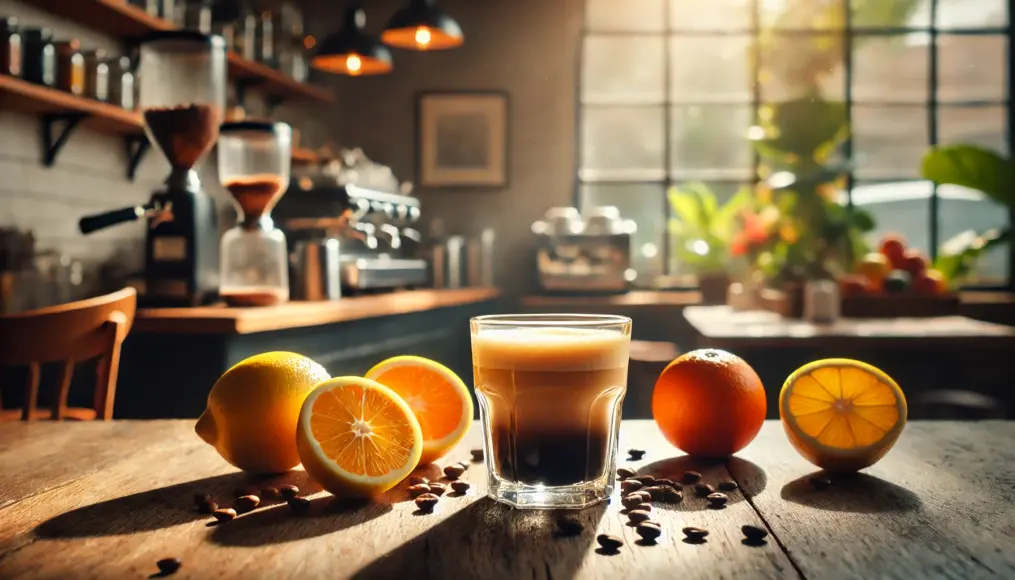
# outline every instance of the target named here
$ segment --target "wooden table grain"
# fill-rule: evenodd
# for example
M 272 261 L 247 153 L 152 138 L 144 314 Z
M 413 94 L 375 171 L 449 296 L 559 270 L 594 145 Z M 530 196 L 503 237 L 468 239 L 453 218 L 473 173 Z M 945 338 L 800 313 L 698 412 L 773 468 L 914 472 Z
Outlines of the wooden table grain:
M 341 501 L 316 488 L 300 470 L 268 481 L 253 480 L 231 468 L 193 433 L 193 420 L 0 424 L 0 578 L 142 578 L 155 574 L 157 560 L 173 556 L 183 562 L 178 578 L 533 578 L 537 579 L 702 578 L 1015 578 L 1015 422 L 911 422 L 894 449 L 878 465 L 819 492 L 807 480 L 816 470 L 790 447 L 778 422 L 767 422 L 756 440 L 735 458 L 714 463 L 696 463 L 667 444 L 651 421 L 625 421 L 620 436 L 622 450 L 632 447 L 648 450 L 642 461 L 618 463 L 645 473 L 675 478 L 692 467 L 701 470 L 707 483 L 734 478 L 740 485 L 725 509 L 713 510 L 689 492 L 682 503 L 653 507 L 665 533 L 657 545 L 639 545 L 616 500 L 575 513 L 587 528 L 578 538 L 558 538 L 553 534 L 556 512 L 511 510 L 484 497 L 485 466 L 474 462 L 464 476 L 474 487 L 462 497 L 443 497 L 434 514 L 419 514 L 401 486 L 371 503 Z M 208 492 L 225 502 L 238 487 L 291 481 L 313 495 L 310 513 L 295 517 L 284 504 L 272 504 L 217 526 L 193 508 L 193 493 Z M 603 532 L 622 536 L 626 543 L 616 556 L 599 553 L 594 536 Z M 741 525 L 764 526 L 772 532 L 764 546 L 742 544 Z M 446 459 L 463 461 L 481 438 L 476 424 L 465 441 Z M 684 543 L 679 529 L 692 524 L 712 532 L 703 544 Z M 437 465 L 420 469 L 436 478 Z

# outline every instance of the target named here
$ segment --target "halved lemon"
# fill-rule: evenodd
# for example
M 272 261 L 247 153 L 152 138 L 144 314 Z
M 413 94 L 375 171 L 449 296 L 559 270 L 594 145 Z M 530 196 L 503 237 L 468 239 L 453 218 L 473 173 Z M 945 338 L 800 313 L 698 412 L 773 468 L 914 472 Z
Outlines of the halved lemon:
M 881 370 L 866 363 L 850 359 L 823 359 L 806 364 L 791 374 L 783 385 L 779 400 L 780 416 L 790 441 L 805 458 L 825 470 L 836 472 L 856 471 L 874 464 L 894 445 L 906 423 L 908 408 L 904 394 L 896 382 Z
M 406 477 L 418 465 L 423 441 L 418 421 L 404 401 L 390 389 L 374 381 L 359 377 L 338 377 L 320 383 L 306 399 L 301 410 L 297 432 L 297 451 L 306 472 L 325 489 L 335 495 L 349 497 L 369 497 L 389 490 Z
M 420 425 L 423 437 L 423 452 L 419 463 L 426 464 L 435 461 L 452 449 L 464 436 L 471 425 L 474 409 L 471 395 L 462 380 L 451 370 L 437 362 L 419 356 L 397 356 L 381 362 L 367 372 L 366 377 L 385 385 L 401 396 L 412 410 Z

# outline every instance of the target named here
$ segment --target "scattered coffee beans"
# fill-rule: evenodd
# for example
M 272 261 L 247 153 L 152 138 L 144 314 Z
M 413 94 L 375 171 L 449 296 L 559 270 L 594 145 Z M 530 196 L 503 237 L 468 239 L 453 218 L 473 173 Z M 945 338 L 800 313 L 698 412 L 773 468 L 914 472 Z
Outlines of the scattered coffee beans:
M 290 485 L 286 484 L 279 487 L 279 491 L 282 497 L 287 500 L 297 497 L 300 491 L 298 487 L 294 485 Z
M 622 481 L 635 476 L 636 472 L 632 470 L 625 468 L 620 468 L 616 470 L 618 476 Z
M 639 508 L 631 511 L 627 514 L 630 521 L 637 524 L 651 519 L 651 514 L 650 512 L 639 507 Z
M 621 486 L 622 494 L 626 495 L 640 490 L 643 486 L 641 482 L 634 480 L 625 480 L 621 482 Z
M 234 508 L 237 513 L 245 513 L 256 509 L 260 503 L 260 498 L 256 495 L 245 495 L 238 498 L 234 501 Z
M 415 499 L 415 503 L 419 510 L 425 513 L 431 513 L 439 501 L 438 496 L 431 493 L 425 493 Z
M 650 520 L 640 522 L 635 529 L 638 534 L 645 542 L 653 543 L 662 535 L 662 529 L 660 524 Z
M 631 495 L 637 496 L 641 498 L 642 503 L 651 503 L 651 495 L 643 489 L 637 492 L 630 494 Z
M 682 532 L 689 540 L 696 541 L 700 541 L 707 537 L 709 533 L 706 529 L 695 527 L 682 527 Z
M 308 511 L 311 505 L 311 501 L 305 497 L 297 496 L 286 501 L 291 511 L 295 514 L 303 514 Z
M 630 509 L 634 509 L 643 503 L 643 497 L 639 494 L 632 494 L 626 496 L 622 498 L 621 502 L 624 507 Z
M 441 483 L 434 482 L 429 484 L 429 493 L 433 494 L 437 496 L 441 496 L 445 493 L 447 489 L 445 485 Z
M 156 564 L 162 576 L 167 576 L 173 574 L 179 570 L 182 565 L 181 560 L 174 558 L 165 558 L 158 561 Z
M 428 481 L 426 478 L 419 476 L 411 476 L 408 481 L 410 486 L 420 485 L 424 485 L 428 483 Z
M 260 492 L 260 497 L 266 499 L 274 499 L 279 497 L 279 492 L 278 488 L 274 487 L 264 487 Z
M 809 480 L 810 484 L 817 490 L 823 490 L 828 488 L 833 482 L 828 478 L 823 476 L 812 476 Z
M 686 471 L 682 476 L 682 482 L 688 484 L 693 484 L 699 482 L 702 478 L 702 473 L 695 471 Z
M 622 547 L 624 543 L 622 539 L 616 536 L 605 534 L 601 534 L 597 536 L 597 541 L 602 548 L 606 551 L 615 551 Z
M 662 502 L 664 499 L 666 491 L 672 489 L 665 486 L 659 485 L 654 485 L 642 489 L 641 492 L 644 493 L 648 493 L 650 496 L 652 501 Z
M 641 475 L 630 478 L 640 482 L 645 486 L 651 486 L 655 485 L 656 480 L 653 476 L 649 475 Z
M 567 537 L 578 536 L 584 529 L 583 524 L 577 519 L 570 517 L 562 517 L 555 522 L 560 536 Z
M 655 484 L 657 485 L 675 488 L 676 489 L 682 489 L 682 485 L 673 481 L 669 479 L 664 478 L 662 479 L 656 479 Z
M 629 449 L 628 452 L 630 460 L 636 461 L 640 460 L 645 456 L 645 451 L 640 449 Z
M 456 480 L 451 483 L 451 488 L 457 493 L 461 494 L 465 494 L 470 488 L 470 484 L 463 480 Z
M 448 479 L 453 480 L 458 479 L 466 470 L 460 465 L 450 465 L 444 468 L 443 472 Z
M 728 501 L 728 495 L 718 492 L 709 494 L 706 498 L 712 508 L 721 508 L 725 506 Z
M 195 493 L 193 496 L 193 500 L 195 504 L 199 506 L 204 503 L 210 502 L 212 499 L 212 495 L 205 493 Z
M 717 488 L 722 491 L 732 491 L 738 489 L 738 485 L 737 482 L 731 480 L 727 480 L 719 483 Z
M 470 451 L 473 461 L 478 462 L 483 461 L 484 457 L 484 450 L 481 448 L 475 448 Z
M 219 508 L 217 503 L 209 500 L 198 505 L 198 509 L 200 513 L 206 514 L 210 514 Z
M 413 497 L 417 497 L 422 494 L 430 492 L 430 486 L 426 484 L 416 484 L 418 485 L 413 485 L 408 488 L 409 495 Z
M 213 517 L 220 522 L 227 522 L 233 520 L 237 516 L 237 512 L 231 508 L 221 508 L 213 511 Z
M 694 488 L 696 496 L 701 497 L 706 497 L 711 494 L 715 492 L 715 489 L 710 485 L 702 483 L 697 483 L 699 484 L 695 484 Z
M 743 525 L 741 529 L 744 535 L 749 542 L 757 543 L 762 541 L 768 536 L 768 531 L 762 527 L 751 525 Z
M 678 503 L 682 501 L 683 497 L 682 492 L 672 488 L 667 488 L 662 501 L 665 503 Z

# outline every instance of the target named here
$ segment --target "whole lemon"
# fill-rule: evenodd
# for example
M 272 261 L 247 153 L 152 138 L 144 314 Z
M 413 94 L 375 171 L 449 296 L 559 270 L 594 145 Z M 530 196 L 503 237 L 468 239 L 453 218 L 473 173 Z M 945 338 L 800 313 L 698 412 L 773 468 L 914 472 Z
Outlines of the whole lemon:
M 288 471 L 300 463 L 296 445 L 297 422 L 303 402 L 317 384 L 331 377 L 323 366 L 304 356 L 288 352 L 268 352 L 248 358 L 238 363 L 224 373 L 210 390 L 206 409 L 196 424 L 195 430 L 200 437 L 215 448 L 226 461 L 242 470 L 253 473 L 278 473 Z

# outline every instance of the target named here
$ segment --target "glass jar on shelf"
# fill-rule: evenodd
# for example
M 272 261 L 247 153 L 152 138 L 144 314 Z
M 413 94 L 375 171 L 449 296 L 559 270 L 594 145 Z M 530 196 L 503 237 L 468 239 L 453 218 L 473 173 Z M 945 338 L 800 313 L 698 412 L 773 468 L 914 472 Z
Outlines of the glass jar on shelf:
M 55 43 L 56 54 L 57 58 L 56 65 L 56 88 L 75 95 L 83 95 L 85 88 L 85 61 L 80 49 L 80 43 L 76 38 Z
M 218 146 L 219 176 L 223 185 L 233 198 L 239 217 L 238 225 L 226 232 L 221 241 L 221 278 L 220 295 L 230 306 L 267 306 L 285 302 L 289 299 L 288 254 L 285 237 L 273 224 L 270 213 L 288 186 L 290 175 L 292 131 L 288 124 L 260 121 L 236 121 L 221 125 Z

